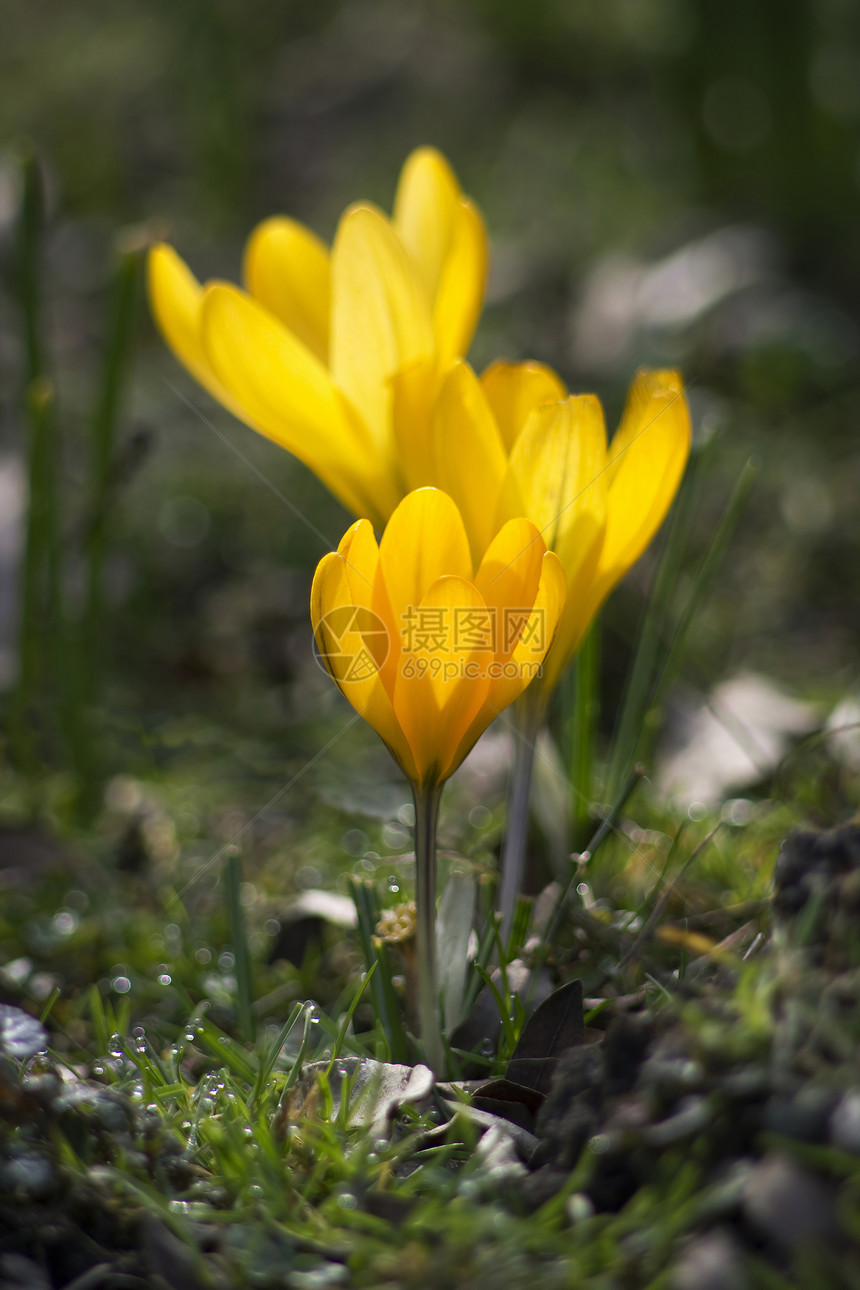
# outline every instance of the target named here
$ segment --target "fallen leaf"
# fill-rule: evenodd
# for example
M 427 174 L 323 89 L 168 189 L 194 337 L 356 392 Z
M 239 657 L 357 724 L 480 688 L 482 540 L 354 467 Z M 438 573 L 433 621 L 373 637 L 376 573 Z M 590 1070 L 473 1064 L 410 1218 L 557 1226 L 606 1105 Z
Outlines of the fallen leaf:
M 566 1049 L 586 1042 L 586 1031 L 583 1014 L 583 989 L 581 980 L 576 979 L 556 990 L 541 1004 L 527 1021 L 507 1068 L 506 1080 L 544 1093 L 548 1091 L 557 1060 Z

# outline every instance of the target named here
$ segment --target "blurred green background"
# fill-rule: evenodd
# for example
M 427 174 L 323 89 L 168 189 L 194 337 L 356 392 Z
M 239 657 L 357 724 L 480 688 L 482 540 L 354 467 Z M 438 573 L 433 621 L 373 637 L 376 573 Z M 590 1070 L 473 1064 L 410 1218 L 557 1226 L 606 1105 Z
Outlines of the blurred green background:
M 58 398 L 53 460 L 64 620 L 78 622 L 86 599 L 95 407 L 110 320 L 112 257 L 117 237 L 167 236 L 201 276 L 238 277 L 242 243 L 257 220 L 283 210 L 331 239 L 340 210 L 360 196 L 390 208 L 399 167 L 412 147 L 432 142 L 446 153 L 489 222 L 493 259 L 487 306 L 471 356 L 478 368 L 499 355 L 551 362 L 575 391 L 597 390 L 613 424 L 636 366 L 680 365 L 689 383 L 698 443 L 709 445 L 682 582 L 703 554 L 744 462 L 757 458 L 759 478 L 707 602 L 693 622 L 681 690 L 695 705 L 724 677 L 752 668 L 829 707 L 857 685 L 860 423 L 860 238 L 860 11 L 848 0 L 566 2 L 562 0 L 351 0 L 179 0 L 1 3 L 0 231 L 5 287 L 0 304 L 0 572 L 0 674 L 7 717 L 14 714 L 26 484 L 26 348 L 22 341 L 15 227 L 22 146 L 36 149 L 49 211 L 42 246 L 42 344 Z M 408 835 L 390 822 L 408 795 L 371 731 L 357 725 L 312 661 L 306 601 L 314 565 L 348 520 L 305 469 L 210 402 L 167 352 L 140 301 L 112 452 L 103 520 L 105 589 L 75 684 L 90 697 L 65 727 L 56 622 L 44 611 L 25 722 L 28 752 L 7 739 L 4 808 L 9 818 L 34 809 L 68 821 L 85 775 L 99 788 L 83 815 L 107 811 L 106 837 L 128 841 L 131 819 L 156 862 L 193 869 L 244 828 L 263 859 L 281 855 L 283 881 L 313 886 L 371 846 L 404 851 Z M 602 731 L 608 737 L 654 562 L 649 557 L 611 600 L 603 627 Z M 485 766 L 467 776 L 468 804 L 501 791 Z

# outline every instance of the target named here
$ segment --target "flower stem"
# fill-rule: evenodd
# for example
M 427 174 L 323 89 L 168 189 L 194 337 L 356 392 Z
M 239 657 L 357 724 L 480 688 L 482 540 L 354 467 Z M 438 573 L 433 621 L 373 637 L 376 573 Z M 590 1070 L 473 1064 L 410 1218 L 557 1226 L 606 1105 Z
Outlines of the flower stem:
M 509 793 L 505 836 L 501 859 L 501 871 L 497 904 L 501 912 L 501 934 L 504 942 L 510 932 L 522 881 L 528 833 L 530 794 L 537 738 L 543 718 L 544 706 L 528 694 L 517 702 L 515 713 L 515 741 L 514 763 Z
M 420 1037 L 428 1064 L 437 1076 L 444 1074 L 445 1056 L 442 1040 L 436 960 L 436 833 L 441 793 L 441 785 L 412 785 L 415 809 L 416 901 Z

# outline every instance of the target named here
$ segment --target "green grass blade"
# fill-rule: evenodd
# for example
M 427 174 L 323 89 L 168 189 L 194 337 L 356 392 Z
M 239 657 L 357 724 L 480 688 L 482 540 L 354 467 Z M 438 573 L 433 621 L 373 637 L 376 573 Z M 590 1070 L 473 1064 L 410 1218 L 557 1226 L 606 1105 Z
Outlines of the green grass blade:
M 679 671 L 689 629 L 711 586 L 738 521 L 746 506 L 759 471 L 759 463 L 750 458 L 742 469 L 707 550 L 701 562 L 686 603 L 679 617 L 655 687 L 655 705 L 659 705 Z
M 699 492 L 698 483 L 700 474 L 704 474 L 709 455 L 707 447 L 696 457 L 697 469 L 693 471 L 675 514 L 648 608 L 644 615 L 613 743 L 612 761 L 608 781 L 610 795 L 614 794 L 636 760 L 650 757 L 658 729 L 662 705 L 669 688 L 680 671 L 690 627 L 709 592 L 739 518 L 745 507 L 758 471 L 757 464 L 749 460 L 742 470 L 695 575 L 691 589 L 680 612 L 673 607 L 680 572 L 689 542 L 689 536 Z
M 46 565 L 51 527 L 49 509 L 53 498 L 45 482 L 50 473 L 53 430 L 53 388 L 45 373 L 41 297 L 41 249 L 45 214 L 42 176 L 37 156 L 28 145 L 20 151 L 21 194 L 12 269 L 13 288 L 20 317 L 24 355 L 23 392 L 27 438 L 28 501 L 20 597 L 17 684 L 13 702 L 11 728 L 13 749 L 20 767 L 31 777 L 40 759 L 32 720 L 37 699 L 47 680 Z
M 373 940 L 375 930 L 379 917 L 379 909 L 374 890 L 369 883 L 349 877 L 349 888 L 357 913 L 357 927 L 365 968 L 369 972 L 371 968 L 378 960 Z M 375 973 L 372 983 L 375 1013 L 379 1021 L 385 1042 L 390 1045 L 390 1035 L 394 1023 L 389 1015 L 389 1006 L 381 975 Z
M 253 988 L 250 956 L 243 908 L 241 901 L 241 889 L 242 877 L 241 858 L 238 851 L 231 849 L 227 856 L 225 869 L 228 909 L 237 985 L 237 1010 L 239 1033 L 244 1042 L 253 1043 L 255 1035 L 255 1022 L 253 1010 Z
M 591 861 L 610 833 L 614 831 L 625 805 L 642 777 L 642 772 L 637 768 L 630 774 L 607 814 L 601 821 L 586 848 L 581 854 L 582 860 Z M 581 876 L 575 867 L 566 885 L 546 926 L 542 940 L 542 946 L 546 949 L 552 946 L 555 942 L 564 919 L 566 909 L 574 894 L 574 888 Z M 533 981 L 540 966 L 540 956 L 538 956 L 532 975 Z
M 103 574 L 108 538 L 106 515 L 109 506 L 118 425 L 127 384 L 137 319 L 139 314 L 145 245 L 140 235 L 130 232 L 118 239 L 115 251 L 105 343 L 93 417 L 87 545 L 87 596 L 82 633 L 86 671 L 83 677 L 88 702 L 92 703 L 96 696 L 103 658 L 104 627 Z
M 578 846 L 585 834 L 591 814 L 591 805 L 594 794 L 594 767 L 596 748 L 596 735 L 599 712 L 600 658 L 600 622 L 598 618 L 592 624 L 581 645 L 573 672 L 573 694 L 570 718 L 570 779 L 573 790 L 572 801 L 573 846 Z
M 13 265 L 13 282 L 19 310 L 24 344 L 24 401 L 27 432 L 28 500 L 19 620 L 18 675 L 11 713 L 11 740 L 16 760 L 31 779 L 58 732 L 70 767 L 82 786 L 90 779 L 91 759 L 87 729 L 76 693 L 75 653 L 63 606 L 63 557 L 58 476 L 61 449 L 54 387 L 47 370 L 42 317 L 42 248 L 45 218 L 45 204 L 41 171 L 36 153 L 28 147 L 21 155 L 22 192 Z M 59 715 L 59 732 L 53 717 Z
M 51 498 L 45 482 L 53 435 L 53 388 L 47 378 L 37 378 L 27 388 L 25 402 L 28 439 L 28 502 L 19 617 L 18 676 L 13 705 L 12 733 L 18 762 L 25 772 L 32 775 L 39 760 L 34 717 L 40 695 L 48 684 L 48 661 L 46 657 L 46 642 L 49 638 L 47 614 L 46 562 L 51 524 L 49 513 Z
M 304 1011 L 304 1004 L 296 1003 L 293 1008 L 288 1019 L 279 1032 L 275 1040 L 269 1049 L 261 1059 L 256 1080 L 249 1101 L 249 1106 L 254 1106 L 262 1095 L 266 1084 L 273 1071 L 279 1055 L 285 1043 Z
M 346 1038 L 348 1029 L 356 1009 L 380 964 L 375 963 L 365 974 L 341 1022 L 332 1050 L 331 1060 L 327 1069 L 326 1074 L 330 1073 L 333 1065 L 337 1059 Z
M 110 1024 L 107 1016 L 103 999 L 97 985 L 93 983 L 88 993 L 89 1010 L 91 1018 L 98 1052 L 102 1054 L 107 1053 L 111 1034 L 113 1028 Z
M 513 960 L 525 944 L 527 937 L 532 915 L 533 901 L 531 897 L 520 895 L 517 900 L 511 930 L 505 949 L 505 961 L 509 962 Z
M 253 1086 L 259 1069 L 256 1055 L 240 1046 L 236 1041 L 224 1033 L 207 1018 L 201 1018 L 197 1028 L 197 1043 L 231 1071 L 239 1079 Z
M 39 160 L 31 145 L 23 144 L 19 149 L 19 166 L 21 177 L 21 198 L 19 210 L 13 276 L 15 291 L 22 317 L 25 365 L 24 372 L 24 383 L 27 387 L 44 373 L 44 354 L 42 340 L 41 301 L 41 247 L 45 216 L 44 188 Z
M 611 760 L 607 783 L 607 795 L 610 800 L 616 795 L 636 756 L 644 723 L 652 701 L 659 660 L 668 635 L 679 578 L 687 553 L 702 482 L 711 454 L 712 439 L 698 451 L 694 451 L 687 473 L 673 509 L 668 531 L 648 601 L 643 612 L 612 740 Z

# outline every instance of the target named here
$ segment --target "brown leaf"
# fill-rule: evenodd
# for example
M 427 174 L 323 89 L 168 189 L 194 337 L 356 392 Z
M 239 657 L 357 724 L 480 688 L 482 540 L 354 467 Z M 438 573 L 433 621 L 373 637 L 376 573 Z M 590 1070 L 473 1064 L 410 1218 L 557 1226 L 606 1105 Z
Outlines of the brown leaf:
M 583 989 L 581 980 L 576 979 L 556 990 L 538 1007 L 526 1023 L 506 1072 L 507 1081 L 544 1093 L 548 1091 L 555 1066 L 560 1055 L 569 1048 L 587 1041 L 583 1013 Z

